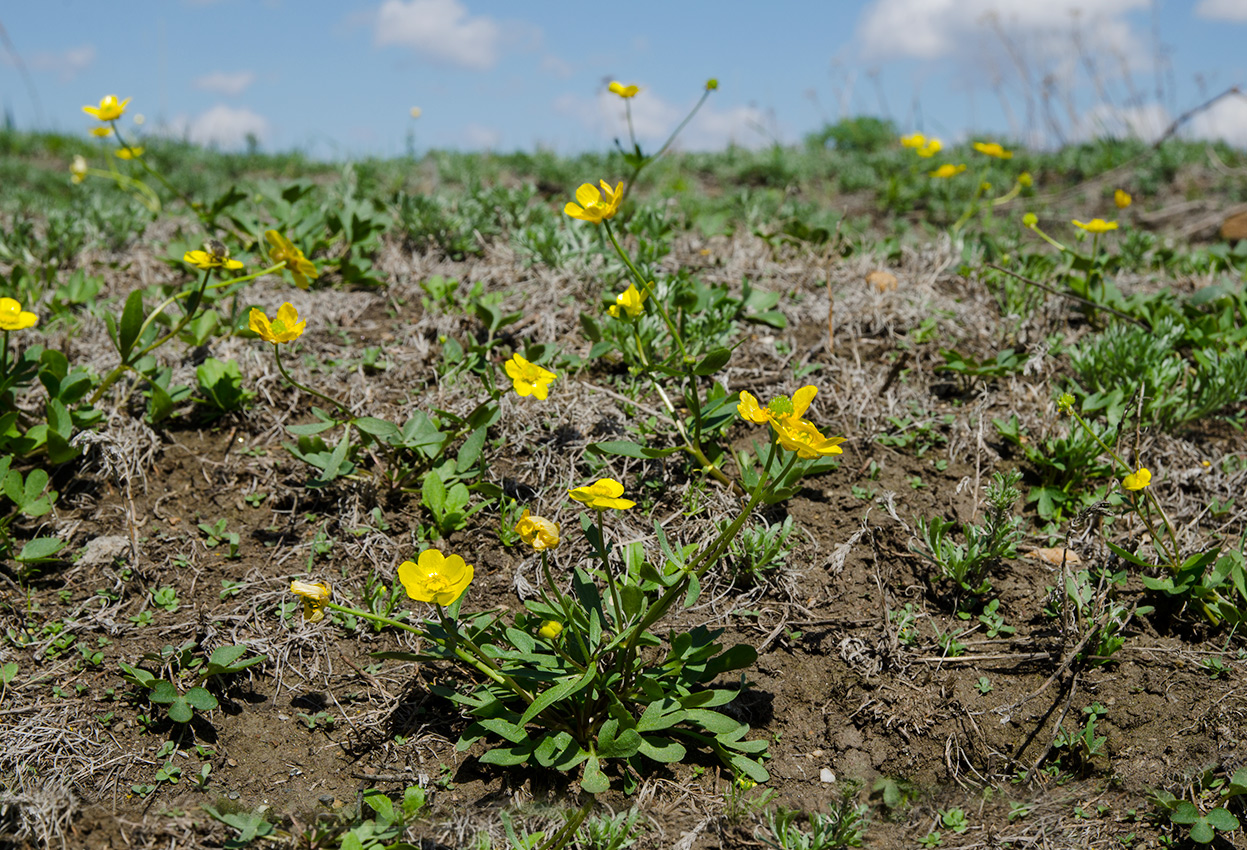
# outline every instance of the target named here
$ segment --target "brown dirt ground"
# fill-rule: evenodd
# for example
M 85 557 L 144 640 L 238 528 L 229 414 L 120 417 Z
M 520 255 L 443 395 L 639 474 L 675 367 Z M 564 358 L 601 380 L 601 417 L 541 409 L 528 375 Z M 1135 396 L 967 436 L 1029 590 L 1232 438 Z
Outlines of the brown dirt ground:
M 984 285 L 954 274 L 956 251 L 947 243 L 909 252 L 890 268 L 899 286 L 883 293 L 863 282 L 877 262 L 773 250 L 760 240 L 682 237 L 665 263 L 692 266 L 706 281 L 738 286 L 741 277 L 786 294 L 787 331 L 756 327 L 722 379 L 763 398 L 811 382 L 822 389 L 810 418 L 849 438 L 840 469 L 814 479 L 770 518 L 792 515 L 803 537 L 780 578 L 745 593 L 713 580 L 699 605 L 668 626 L 711 623 L 761 650 L 746 692 L 733 706 L 770 745 L 775 804 L 824 811 L 848 780 L 861 781 L 863 801 L 880 776 L 909 782 L 913 800 L 896 812 L 873 802 L 867 847 L 915 846 L 949 807 L 967 811 L 967 832 L 943 831 L 943 847 L 1067 847 L 1154 846 L 1161 833 L 1144 818 L 1150 789 L 1181 790 L 1203 768 L 1244 765 L 1241 641 L 1147 595 L 1135 574 L 1118 594 L 1123 603 L 1161 605 L 1156 614 L 1131 620 L 1125 645 L 1108 665 L 1061 667 L 1072 641 L 1041 610 L 1060 568 L 1028 556 L 1008 561 L 991 577 L 1012 635 L 989 639 L 977 620 L 957 620 L 931 566 L 911 551 L 918 517 L 972 518 L 989 473 L 1017 465 L 989 421 L 1015 411 L 1034 432 L 1053 426 L 1052 387 L 1062 359 L 1037 356 L 1034 370 L 960 394 L 932 369 L 941 346 L 985 354 L 1003 346 L 1008 334 Z M 411 645 L 391 633 L 357 632 L 280 616 L 292 576 L 332 580 L 338 598 L 358 597 L 370 573 L 391 583 L 395 566 L 418 550 L 419 496 L 383 497 L 361 484 L 310 492 L 302 465 L 280 448 L 284 426 L 309 419 L 309 403 L 284 386 L 258 342 L 214 340 L 212 355 L 237 359 L 259 401 L 247 414 L 198 425 L 190 412 L 152 431 L 125 405 L 111 412 L 101 449 L 55 479 L 62 499 L 42 532 L 60 534 L 76 553 L 107 537 L 105 555 L 53 565 L 34 579 L 29 610 L 12 579 L 0 585 L 0 659 L 21 666 L 0 717 L 0 773 L 23 801 L 4 815 L 10 835 L 24 812 L 53 844 L 83 848 L 216 847 L 233 833 L 202 813 L 203 804 L 264 810 L 286 836 L 357 802 L 361 789 L 425 783 L 433 793 L 433 815 L 416 825 L 412 836 L 467 848 L 481 831 L 499 838 L 502 807 L 560 798 L 567 778 L 493 769 L 454 749 L 464 719 L 426 685 L 453 679 L 452 670 L 372 659 L 368 653 Z M 250 297 L 256 304 L 292 300 L 313 325 L 292 365 L 302 380 L 337 389 L 359 411 L 398 418 L 417 408 L 471 409 L 471 388 L 434 381 L 440 336 L 471 333 L 470 320 L 421 307 L 418 283 L 437 273 L 483 284 L 526 313 L 513 336 L 588 350 L 577 331 L 576 313 L 611 287 L 596 264 L 555 272 L 523 267 L 504 245 L 463 264 L 390 247 L 379 263 L 395 282 L 387 292 L 292 291 L 276 280 L 259 281 Z M 606 390 L 611 376 L 594 370 L 559 383 L 546 404 L 508 398 L 489 476 L 514 478 L 535 490 L 534 509 L 575 528 L 575 513 L 561 494 L 589 476 L 581 453 L 594 432 L 628 420 L 630 405 Z M 201 760 L 189 738 L 178 757 L 184 779 L 143 798 L 131 786 L 151 782 L 171 726 L 141 727 L 142 706 L 109 698 L 124 689 L 117 664 L 189 639 L 207 648 L 239 642 L 270 657 L 222 694 L 221 708 L 193 726 L 194 742 L 212 747 Z M 605 798 L 615 810 L 643 804 L 643 847 L 756 847 L 754 820 L 724 814 L 725 776 L 705 759 L 652 775 L 637 799 Z M 729 495 L 688 480 L 680 463 L 615 460 L 608 473 L 626 482 L 661 482 L 617 527 L 621 539 L 652 540 L 651 519 L 664 519 L 669 536 L 692 541 L 733 505 Z M 1231 427 L 1209 426 L 1180 435 L 1146 434 L 1161 497 L 1183 506 L 1244 487 L 1219 469 L 1222 457 L 1247 455 L 1247 440 Z M 499 514 L 486 510 L 447 543 L 477 565 L 471 605 L 518 609 L 517 574 L 532 576 L 533 560 L 498 542 Z M 1107 708 L 1096 730 L 1107 738 L 1104 752 L 1087 763 L 1055 762 L 1050 743 L 1062 717 L 1068 727 L 1094 701 Z M 1006 340 L 1035 352 L 1049 334 L 1079 335 L 1077 315 L 1050 301 Z M 112 296 L 169 271 L 140 252 L 126 271 L 107 255 L 86 261 L 108 276 Z M 54 657 L 37 627 L 60 620 L 82 646 L 107 641 L 101 666 L 76 664 L 76 649 Z M 884 447 L 877 439 L 900 414 L 931 423 L 930 449 Z M 224 519 L 241 538 L 237 559 L 207 546 L 196 524 Z M 102 329 L 76 328 L 71 344 L 107 368 Z M 392 368 L 369 376 L 351 358 L 362 345 L 381 345 Z M 1243 532 L 1242 512 L 1229 527 L 1195 521 L 1188 534 L 1234 538 Z M 1084 535 L 1070 544 L 1087 562 L 1105 563 L 1097 537 Z M 916 637 L 902 642 L 888 616 L 911 606 Z M 182 605 L 173 613 L 152 607 L 151 591 L 174 587 Z M 937 339 L 915 345 L 905 337 L 930 315 L 938 320 Z M 965 655 L 947 658 L 935 635 L 960 631 Z M 559 560 L 574 564 L 587 553 L 571 533 Z M 1228 673 L 1212 679 L 1198 663 L 1224 656 Z M 309 729 L 299 714 L 335 716 L 332 727 Z M 828 289 L 836 298 L 834 348 L 828 347 Z M 205 761 L 213 767 L 206 792 L 189 781 Z M 1138 533 L 1121 520 L 1108 528 L 1116 540 Z M 690 517 L 684 507 L 696 491 L 706 511 Z M 222 580 L 244 582 L 240 593 L 222 598 Z M 758 435 L 741 424 L 731 434 L 742 445 Z M 334 542 L 325 554 L 314 549 L 318 531 Z M 192 363 L 170 359 L 185 383 Z M 804 364 L 819 367 L 806 381 L 793 376 Z M 33 623 L 37 634 L 24 646 L 19 632 Z M 53 830 L 45 811 L 68 813 Z M 1025 549 L 1054 543 L 1034 533 Z M 388 530 L 369 517 L 380 505 Z M 128 620 L 147 609 L 148 627 Z M 1031 807 L 1011 820 L 1010 803 Z

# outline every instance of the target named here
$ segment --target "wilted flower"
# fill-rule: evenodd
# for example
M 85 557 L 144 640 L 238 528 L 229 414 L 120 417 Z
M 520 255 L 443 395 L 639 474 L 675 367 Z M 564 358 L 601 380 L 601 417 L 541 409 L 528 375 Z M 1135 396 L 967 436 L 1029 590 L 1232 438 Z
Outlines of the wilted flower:
M 123 160 L 130 160 L 141 156 L 144 152 L 144 148 L 140 146 L 123 146 L 113 152 L 116 157 Z
M 243 269 L 244 263 L 229 258 L 229 250 L 224 244 L 216 240 L 208 240 L 204 245 L 204 250 L 195 250 L 186 252 L 183 258 L 184 262 L 195 266 L 201 270 L 206 270 L 214 268 L 223 268 L 229 270 Z
M 1126 476 L 1122 480 L 1122 485 L 1125 489 L 1133 491 L 1141 490 L 1149 486 L 1151 478 L 1151 472 L 1146 468 L 1139 468 L 1137 471 Z
M 291 592 L 301 597 L 303 602 L 303 617 L 309 622 L 317 622 L 324 618 L 324 607 L 331 597 L 331 586 L 327 583 L 312 583 L 294 580 L 291 585 Z
M 1009 159 L 1013 156 L 1012 152 L 1006 150 L 999 144 L 994 142 L 990 143 L 985 143 L 977 142 L 973 144 L 973 149 L 988 156 L 1001 159 Z
M 1062 393 L 1057 400 L 1057 408 L 1059 413 L 1066 414 L 1070 414 L 1073 410 L 1076 399 L 1071 393 Z
M 35 313 L 23 310 L 21 303 L 10 297 L 0 297 L 0 329 L 7 331 L 21 330 L 35 326 L 38 321 L 38 317 Z
M 531 395 L 543 400 L 547 397 L 549 385 L 556 379 L 557 375 L 527 360 L 518 354 L 514 354 L 504 365 L 505 372 L 511 379 L 515 390 L 522 398 Z
M 79 184 L 87 177 L 88 166 L 87 160 L 81 155 L 75 155 L 70 166 L 71 177 L 72 183 Z
M 953 177 L 965 171 L 967 166 L 963 164 L 954 165 L 949 163 L 946 163 L 929 173 L 931 177 L 944 179 Z
M 543 622 L 538 631 L 540 636 L 548 640 L 553 640 L 559 636 L 563 630 L 562 624 L 556 621 L 548 620 Z
M 618 497 L 624 493 L 624 486 L 614 479 L 602 478 L 590 485 L 573 489 L 569 493 L 572 499 L 579 501 L 594 509 L 601 510 L 609 508 L 625 510 L 635 506 L 636 502 Z
M 643 303 L 646 297 L 646 292 L 640 291 L 631 283 L 627 289 L 616 297 L 616 304 L 609 307 L 608 312 L 612 317 L 619 318 L 624 314 L 631 318 L 635 318 L 643 312 Z
M 278 310 L 275 319 L 270 322 L 265 312 L 257 308 L 252 308 L 249 315 L 249 328 L 266 341 L 275 344 L 285 343 L 298 338 L 304 331 L 307 322 L 299 320 L 297 310 L 287 301 Z
M 1124 209 L 1130 206 L 1133 200 L 1131 195 L 1121 189 L 1116 189 L 1114 193 L 1114 203 L 1118 209 Z
M 608 86 L 609 91 L 624 99 L 629 99 L 635 96 L 639 91 L 639 87 L 635 85 L 625 85 L 617 81 L 612 81 Z
M 116 120 L 121 117 L 127 104 L 131 102 L 129 98 L 119 102 L 115 96 L 110 94 L 101 99 L 98 107 L 88 106 L 83 106 L 82 110 L 86 113 L 95 117 L 99 120 L 104 122 Z
M 314 264 L 307 260 L 301 250 L 296 247 L 281 233 L 275 230 L 269 230 L 265 232 L 266 239 L 270 244 L 269 255 L 274 263 L 285 263 L 286 268 L 292 275 L 297 286 L 301 289 L 307 290 L 310 284 L 308 278 L 316 279 L 318 272 Z
M 452 604 L 461 596 L 473 579 L 474 569 L 458 555 L 445 556 L 437 549 L 427 549 L 419 555 L 416 562 L 406 561 L 398 567 L 398 576 L 409 597 L 415 600 L 443 605 Z
M 1101 233 L 1118 229 L 1118 222 L 1108 222 L 1099 218 L 1095 218 L 1088 222 L 1084 222 L 1077 220 L 1071 220 L 1074 225 L 1085 231 L 1093 233 Z
M 560 528 L 558 524 L 538 516 L 530 515 L 529 509 L 525 509 L 515 528 L 523 541 L 538 551 L 542 551 L 558 547 L 560 540 L 559 536 Z
M 576 203 L 568 202 L 565 206 L 565 215 L 597 224 L 614 216 L 622 199 L 622 181 L 613 190 L 603 179 L 600 183 L 602 193 L 590 183 L 582 184 L 576 191 Z

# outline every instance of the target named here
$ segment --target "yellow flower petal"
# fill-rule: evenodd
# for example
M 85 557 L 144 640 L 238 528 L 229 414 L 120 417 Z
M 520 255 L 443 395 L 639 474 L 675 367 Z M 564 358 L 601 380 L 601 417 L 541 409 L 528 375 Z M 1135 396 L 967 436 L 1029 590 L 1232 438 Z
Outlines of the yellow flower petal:
M 124 112 L 126 106 L 130 101 L 130 97 L 119 103 L 115 96 L 110 94 L 101 99 L 98 107 L 86 106 L 82 107 L 83 111 L 101 121 L 112 121 L 121 117 Z
M 0 330 L 9 331 L 21 330 L 32 327 L 38 323 L 38 316 L 31 312 L 23 310 L 20 302 L 12 298 L 2 297 L 0 301 Z
M 543 622 L 537 633 L 546 640 L 553 640 L 557 638 L 563 630 L 562 624 L 556 621 L 548 620 Z
M 538 516 L 532 516 L 526 508 L 515 528 L 523 541 L 538 551 L 557 548 L 560 542 L 559 534 L 560 528 L 558 524 Z
M 549 385 L 557 378 L 556 374 L 528 361 L 520 355 L 516 354 L 504 364 L 504 370 L 511 379 L 516 393 L 522 397 L 531 395 L 543 400 L 547 397 Z
M 569 493 L 572 499 L 579 501 L 596 510 L 603 510 L 609 508 L 623 510 L 633 507 L 636 503 L 630 500 L 619 498 L 624 493 L 624 486 L 614 479 L 604 478 L 597 481 L 592 484 L 573 489 Z
M 252 308 L 249 315 L 249 328 L 263 339 L 275 345 L 292 341 L 303 334 L 307 321 L 299 321 L 297 311 L 288 301 L 279 308 L 275 319 L 271 322 L 263 311 L 258 308 Z
M 406 561 L 398 567 L 398 577 L 410 598 L 439 605 L 450 605 L 461 596 L 473 579 L 474 568 L 457 555 L 446 556 L 437 549 L 428 549 L 420 554 L 416 562 Z
M 291 592 L 301 597 L 303 602 L 303 616 L 309 622 L 317 622 L 324 618 L 324 607 L 331 597 L 331 586 L 327 583 L 312 583 L 293 580 L 291 586 Z
M 1135 491 L 1143 489 L 1150 485 L 1151 477 L 1150 471 L 1146 468 L 1140 468 L 1137 471 L 1126 476 L 1122 480 L 1122 486 L 1128 490 Z
M 1088 222 L 1084 222 L 1077 220 L 1071 220 L 1074 225 L 1085 231 L 1093 233 L 1101 233 L 1118 229 L 1118 222 L 1108 222 L 1099 218 L 1095 218 Z
M 1117 189 L 1114 193 L 1114 203 L 1118 209 L 1124 209 L 1130 206 L 1133 200 L 1131 195 L 1121 189 Z

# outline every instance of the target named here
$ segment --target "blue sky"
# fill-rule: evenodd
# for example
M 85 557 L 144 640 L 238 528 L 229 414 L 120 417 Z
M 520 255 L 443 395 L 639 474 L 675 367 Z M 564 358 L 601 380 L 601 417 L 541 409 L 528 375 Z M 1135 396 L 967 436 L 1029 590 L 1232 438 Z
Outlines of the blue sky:
M 625 4 L 435 0 L 42 0 L 6 5 L 0 19 L 13 50 L 0 49 L 0 104 L 19 126 L 85 133 L 93 121 L 80 108 L 109 94 L 132 99 L 125 121 L 141 112 L 144 132 L 166 132 L 231 149 L 252 133 L 266 150 L 298 148 L 320 157 L 402 154 L 412 133 L 416 148 L 524 150 L 546 147 L 562 154 L 606 148 L 623 130 L 621 101 L 604 91 L 612 78 L 643 87 L 632 106 L 639 136 L 655 146 L 698 98 L 707 77 L 721 84 L 682 139 L 689 149 L 791 142 L 844 115 L 885 115 L 905 131 L 920 129 L 948 140 L 992 136 L 1043 144 L 1110 131 L 1155 136 L 1173 117 L 1234 84 L 1247 85 L 1247 0 L 798 0 L 693 2 L 640 0 Z M 1230 97 L 1189 123 L 1188 134 L 1247 143 L 1247 98 Z

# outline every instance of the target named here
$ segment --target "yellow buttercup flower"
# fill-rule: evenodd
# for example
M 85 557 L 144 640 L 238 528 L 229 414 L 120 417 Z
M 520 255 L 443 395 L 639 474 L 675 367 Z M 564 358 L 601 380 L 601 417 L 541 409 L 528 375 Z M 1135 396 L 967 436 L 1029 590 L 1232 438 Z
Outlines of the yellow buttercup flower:
M 308 278 L 316 279 L 318 272 L 314 264 L 307 260 L 301 250 L 296 247 L 281 233 L 275 230 L 269 230 L 265 232 L 266 239 L 270 244 L 269 255 L 274 263 L 285 263 L 286 268 L 291 274 L 297 286 L 301 289 L 307 290 L 310 284 Z
M 643 303 L 647 296 L 646 292 L 637 290 L 631 283 L 627 289 L 616 297 L 616 304 L 609 307 L 608 312 L 612 317 L 619 318 L 624 314 L 631 318 L 637 318 L 643 311 Z
M 144 152 L 144 148 L 140 146 L 122 147 L 113 152 L 116 157 L 123 160 L 130 160 L 141 156 Z
M 973 149 L 978 152 L 994 158 L 1005 159 L 1011 159 L 1013 154 L 997 143 L 985 143 L 977 142 L 973 144 Z
M 619 498 L 624 493 L 624 486 L 614 479 L 602 478 L 590 485 L 572 489 L 569 493 L 571 498 L 597 510 L 603 510 L 609 508 L 625 510 L 635 506 L 635 502 L 627 499 Z
M 1118 209 L 1124 209 L 1130 206 L 1133 200 L 1131 195 L 1121 189 L 1117 189 L 1114 193 L 1114 203 Z
M 1150 471 L 1146 468 L 1140 468 L 1137 471 L 1126 476 L 1122 480 L 1122 486 L 1128 490 L 1135 491 L 1143 489 L 1150 485 L 1151 477 Z
M 252 308 L 249 315 L 249 328 L 264 340 L 275 345 L 291 341 L 301 336 L 305 329 L 306 321 L 299 321 L 297 310 L 287 301 L 278 310 L 275 319 L 270 322 L 265 312 L 257 308 Z
M 755 397 L 747 391 L 741 391 L 739 395 L 740 401 L 737 407 L 739 413 L 744 420 L 762 424 L 769 423 L 772 418 L 767 408 L 762 408 Z
M 1118 229 L 1118 222 L 1108 222 L 1099 218 L 1095 218 L 1088 222 L 1084 222 L 1077 220 L 1071 220 L 1074 225 L 1085 231 L 1093 233 L 1101 233 Z
M 103 122 L 114 121 L 123 115 L 126 105 L 130 102 L 130 98 L 119 102 L 115 96 L 110 94 L 101 99 L 98 107 L 86 106 L 81 107 L 83 111 Z
M 462 557 L 453 554 L 448 557 L 437 549 L 428 549 L 420 554 L 416 562 L 406 561 L 398 567 L 398 576 L 410 598 L 439 605 L 450 605 L 461 596 L 473 579 L 474 567 L 465 563 Z
M 511 379 L 515 390 L 522 398 L 531 395 L 542 400 L 547 399 L 549 385 L 557 378 L 556 374 L 547 370 L 536 364 L 532 363 L 516 353 L 504 365 L 505 372 Z
M 914 133 L 910 135 L 901 137 L 900 142 L 903 147 L 917 149 L 921 148 L 928 143 L 924 134 L 920 133 Z
M 803 459 L 813 459 L 830 455 L 841 454 L 842 450 L 839 446 L 845 439 L 841 437 L 824 437 L 811 422 L 799 419 L 774 422 L 779 446 L 796 453 Z
M 621 181 L 613 190 L 603 179 L 600 183 L 602 193 L 590 183 L 582 184 L 576 191 L 576 203 L 568 202 L 565 206 L 564 212 L 570 217 L 598 224 L 613 217 L 616 213 L 622 198 L 623 183 Z
M 558 524 L 538 516 L 530 515 L 529 509 L 525 509 L 515 528 L 523 541 L 538 551 L 557 548 L 560 542 L 559 538 L 560 528 Z
M 75 155 L 70 167 L 72 183 L 79 184 L 87 177 L 88 166 L 87 160 L 81 155 Z
M 1017 182 L 1023 187 L 1028 188 L 1033 185 L 1033 176 L 1028 172 L 1023 172 L 1017 177 Z
M 624 99 L 629 99 L 635 96 L 639 91 L 639 87 L 635 85 L 625 85 L 617 81 L 612 81 L 609 85 L 609 91 Z
M 931 177 L 944 179 L 953 177 L 965 171 L 967 166 L 963 164 L 955 165 L 946 163 L 929 173 Z
M 35 313 L 23 310 L 21 303 L 10 297 L 0 297 L 0 329 L 7 331 L 21 330 L 35 326 L 38 321 L 38 317 Z
M 942 150 L 942 142 L 937 138 L 931 138 L 922 146 L 917 149 L 918 156 L 925 158 L 930 158 Z
M 183 258 L 184 262 L 195 266 L 201 270 L 206 270 L 214 268 L 223 268 L 227 270 L 234 270 L 244 268 L 244 263 L 229 258 L 229 251 L 224 244 L 216 240 L 210 240 L 204 243 L 204 250 L 187 251 Z
M 538 631 L 540 636 L 548 640 L 553 640 L 559 636 L 563 630 L 562 624 L 556 621 L 548 620 L 543 622 Z
M 291 592 L 301 597 L 303 604 L 303 615 L 305 620 L 309 622 L 317 622 L 324 618 L 324 607 L 331 597 L 331 586 L 327 583 L 312 583 L 294 580 L 291 585 Z
M 109 137 L 112 133 L 112 128 L 109 126 L 98 126 L 93 128 L 89 131 L 92 135 L 101 138 Z

